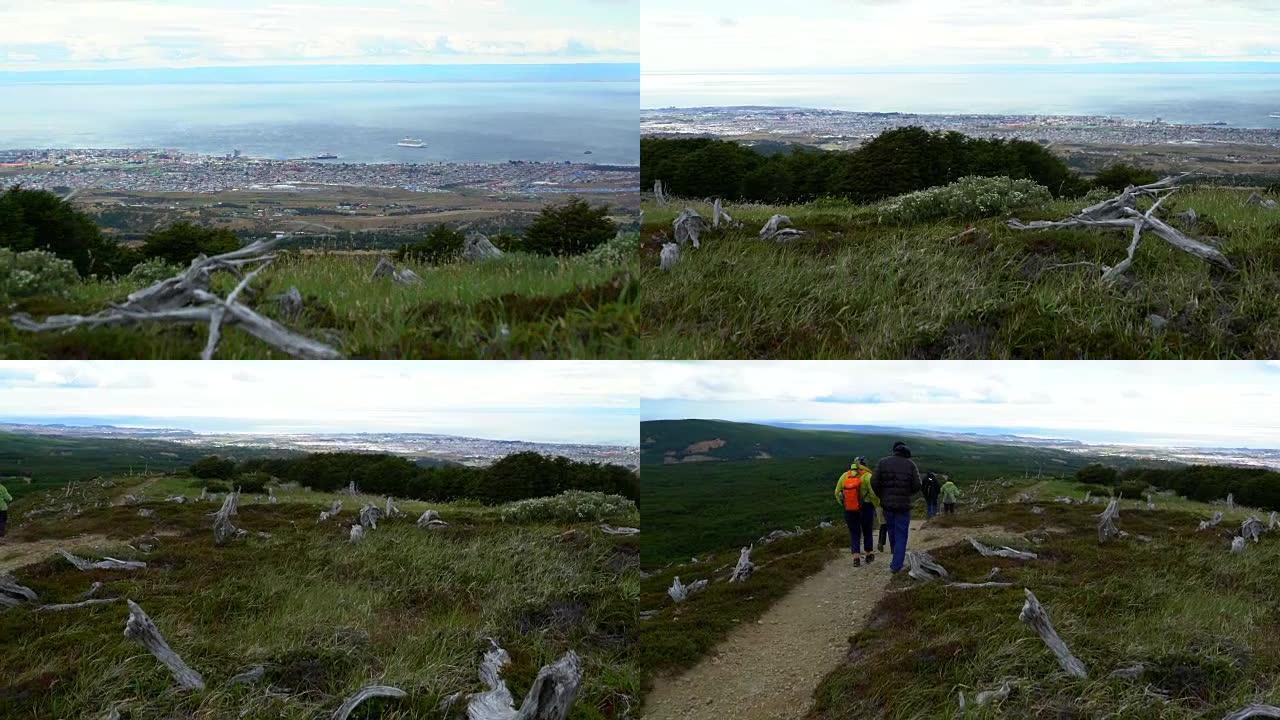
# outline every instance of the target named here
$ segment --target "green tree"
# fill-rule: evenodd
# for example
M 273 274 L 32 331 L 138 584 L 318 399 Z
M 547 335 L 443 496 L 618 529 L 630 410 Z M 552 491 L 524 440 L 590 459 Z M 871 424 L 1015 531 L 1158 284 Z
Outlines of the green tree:
M 1093 178 L 1093 183 L 1095 187 L 1108 189 L 1116 192 L 1120 192 L 1130 185 L 1137 186 L 1155 182 L 1158 178 L 1154 172 L 1123 163 L 1117 163 L 1106 168 Z
M 458 230 L 442 224 L 432 228 L 425 238 L 415 243 L 402 245 L 396 254 L 397 260 L 401 262 L 410 260 L 437 264 L 450 261 L 458 257 L 464 247 L 465 235 Z
M 583 199 L 571 196 L 563 204 L 546 206 L 525 232 L 523 250 L 544 255 L 578 255 L 589 251 L 613 238 L 617 233 L 617 226 L 608 216 L 609 206 L 593 207 Z
M 94 274 L 108 276 L 126 273 L 138 259 L 136 254 L 107 238 L 90 218 L 56 195 L 48 191 L 24 189 L 16 185 L 0 195 L 0 245 L 20 252 L 35 249 L 45 250 L 71 262 L 83 278 Z
M 154 231 L 146 236 L 141 253 L 148 258 L 159 258 L 171 263 L 186 265 L 199 255 L 213 256 L 233 251 L 241 247 L 240 239 L 230 230 L 218 228 L 208 228 L 185 222 L 178 222 L 162 230 Z
M 234 477 L 236 470 L 236 464 L 234 460 L 227 458 L 222 458 L 215 455 L 210 455 L 198 460 L 190 466 L 190 471 L 193 476 L 203 479 L 217 479 L 226 480 Z
M 1084 467 L 1077 471 L 1076 478 L 1080 483 L 1112 486 L 1116 484 L 1118 477 L 1118 473 L 1116 469 L 1095 463 Z

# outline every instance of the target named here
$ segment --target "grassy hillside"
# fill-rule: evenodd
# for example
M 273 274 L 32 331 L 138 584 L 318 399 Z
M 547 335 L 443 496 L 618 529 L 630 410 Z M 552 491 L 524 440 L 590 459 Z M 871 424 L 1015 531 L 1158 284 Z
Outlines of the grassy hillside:
M 623 358 L 636 356 L 639 296 L 635 261 L 585 255 L 566 259 L 517 254 L 478 264 L 409 265 L 425 282 L 411 287 L 371 278 L 377 254 L 326 254 L 294 254 L 271 267 L 254 281 L 252 307 L 302 333 L 329 342 L 351 358 Z M 14 358 L 197 359 L 205 343 L 206 328 L 149 324 L 132 327 L 81 329 L 70 332 L 34 334 L 17 330 L 7 321 L 10 312 L 25 312 L 39 319 L 52 314 L 92 314 L 149 283 L 88 281 L 72 285 L 63 296 L 44 295 L 18 300 L 0 318 L 0 357 Z M 281 357 L 264 344 L 233 328 L 218 347 L 219 359 L 248 359 Z M 305 300 L 301 318 L 283 318 L 272 298 L 296 286 Z M 235 277 L 218 278 L 224 294 L 234 286 Z
M 963 542 L 931 553 L 957 580 L 979 582 L 996 566 L 1012 587 L 962 590 L 895 577 L 864 628 L 850 638 L 847 659 L 821 682 L 808 715 L 813 720 L 940 718 L 1219 718 L 1252 702 L 1280 703 L 1280 657 L 1273 640 L 1280 623 L 1280 595 L 1266 570 L 1280 560 L 1280 532 L 1268 532 L 1238 555 L 1229 552 L 1230 541 L 1251 509 L 1236 507 L 1217 528 L 1196 532 L 1197 523 L 1223 507 L 1158 494 L 1154 512 L 1142 502 L 1123 502 L 1118 526 L 1130 536 L 1100 545 L 1095 527 L 1102 505 L 1062 505 L 1053 500 L 1064 495 L 1081 501 L 1088 487 L 1064 479 L 1032 483 L 980 482 L 970 487 L 982 500 L 934 522 L 943 527 L 1001 527 L 1011 535 L 1010 544 L 1039 554 L 1034 562 L 982 557 Z M 732 562 L 737 552 L 728 550 L 668 568 L 642 582 L 641 610 L 660 612 L 641 624 L 641 664 L 646 676 L 682 670 L 705 658 L 720 640 L 742 624 L 753 623 L 785 592 L 843 551 L 843 528 L 833 528 L 759 547 L 753 557 L 760 567 L 745 585 L 714 583 L 676 608 L 664 592 L 676 574 L 688 582 Z M 1059 634 L 1089 671 L 1088 680 L 1067 677 L 1036 634 L 1018 620 L 1025 588 L 1031 589 L 1049 613 Z M 1006 680 L 1012 688 L 1008 698 L 984 709 L 973 709 L 975 692 L 997 689 Z M 1110 676 L 1113 669 L 1141 664 L 1136 680 Z M 958 693 L 963 691 L 970 704 L 968 714 L 958 712 Z M 1013 501 L 1029 491 L 1029 501 Z
M 105 438 L 80 438 L 0 433 L 0 477 L 15 498 L 72 481 L 85 480 L 104 475 L 108 476 L 182 469 L 209 453 L 208 449 L 161 441 Z M 273 454 L 271 450 L 245 450 L 229 452 L 239 456 Z
M 996 475 L 1012 476 L 1069 474 L 1091 461 L 1088 456 L 1047 449 L 977 444 L 898 435 L 866 435 L 833 431 L 806 431 L 718 421 L 647 421 L 641 424 L 643 476 L 640 501 L 645 509 L 644 565 L 655 566 L 718 549 L 745 544 L 777 528 L 812 527 L 824 519 L 836 519 L 838 510 L 832 495 L 835 481 L 856 454 L 866 455 L 873 463 L 888 453 L 895 439 L 905 439 L 912 448 L 913 458 L 922 471 L 949 473 L 963 489 L 971 480 Z M 710 455 L 732 460 L 662 464 L 666 451 L 716 439 L 726 440 L 725 446 L 706 451 Z M 771 459 L 740 460 L 735 458 L 754 457 L 763 448 Z
M 670 272 L 659 271 L 656 255 L 658 236 L 672 237 L 672 220 L 686 205 L 711 218 L 709 204 L 675 199 L 665 207 L 646 201 L 642 236 L 648 251 L 642 274 L 642 344 L 646 358 L 1261 358 L 1280 356 L 1280 212 L 1244 205 L 1248 192 L 1206 187 L 1180 190 L 1163 205 L 1159 215 L 1177 226 L 1176 214 L 1194 208 L 1202 219 L 1195 235 L 1221 238 L 1220 248 L 1240 271 L 1226 273 L 1152 238 L 1142 241 L 1127 284 L 1101 287 L 1097 268 L 1070 263 L 1116 264 L 1124 257 L 1128 239 L 1121 231 L 1056 230 L 1023 233 L 1006 228 L 1003 218 L 880 224 L 878 208 L 829 200 L 798 206 L 730 205 L 725 208 L 743 227 L 705 232 L 701 249 L 686 248 L 681 262 Z M 756 233 L 775 212 L 785 214 L 808 235 L 783 244 L 759 241 Z M 1056 200 L 1016 212 L 1020 220 L 1060 219 L 1084 206 L 1079 202 Z M 1154 313 L 1169 322 L 1161 328 L 1147 320 Z M 978 231 L 953 240 L 971 224 Z
M 0 716 L 7 718 L 101 717 L 114 707 L 126 718 L 325 718 L 352 692 L 370 683 L 391 684 L 409 693 L 403 700 L 370 702 L 355 717 L 444 718 L 438 703 L 451 693 L 481 690 L 476 671 L 490 637 L 508 649 L 514 663 L 503 675 L 521 698 L 540 666 L 573 649 L 582 657 L 583 685 L 570 717 L 580 720 L 622 717 L 637 697 L 638 677 L 634 662 L 638 549 L 632 540 L 602 534 L 594 516 L 567 521 L 548 511 L 504 521 L 504 508 L 432 504 L 450 526 L 429 532 L 413 524 L 426 503 L 400 501 L 404 516 L 384 520 L 358 545 L 348 543 L 348 527 L 361 503 L 381 498 L 347 497 L 339 519 L 319 524 L 317 515 L 339 496 L 282 488 L 277 505 L 245 495 L 235 523 L 249 534 L 219 548 L 213 544 L 209 502 L 177 504 L 162 499 L 179 492 L 194 500 L 199 491 L 188 478 L 158 477 L 81 483 L 48 499 L 28 498 L 16 512 L 9 543 L 0 547 L 0 561 L 46 602 L 74 602 L 95 580 L 105 583 L 98 597 L 132 598 L 148 613 L 174 650 L 204 676 L 208 689 L 196 693 L 175 691 L 169 673 L 147 653 L 122 635 L 126 614 L 123 602 L 55 613 L 36 613 L 21 607 L 0 612 L 0 667 Z M 86 556 L 145 560 L 145 570 L 79 572 L 64 560 L 47 556 L 60 545 Z M 230 677 L 256 664 L 266 671 L 258 684 L 229 685 Z M 616 524 L 637 524 L 634 510 L 606 518 Z M 145 494 L 142 505 L 117 504 L 128 493 Z

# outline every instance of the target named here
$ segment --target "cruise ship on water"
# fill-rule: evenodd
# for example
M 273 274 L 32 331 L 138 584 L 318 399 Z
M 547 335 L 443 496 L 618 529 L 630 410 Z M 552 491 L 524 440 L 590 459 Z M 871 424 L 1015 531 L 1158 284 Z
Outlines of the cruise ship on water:
M 399 142 L 397 146 L 412 148 L 426 148 L 426 143 L 422 139 L 406 137 Z

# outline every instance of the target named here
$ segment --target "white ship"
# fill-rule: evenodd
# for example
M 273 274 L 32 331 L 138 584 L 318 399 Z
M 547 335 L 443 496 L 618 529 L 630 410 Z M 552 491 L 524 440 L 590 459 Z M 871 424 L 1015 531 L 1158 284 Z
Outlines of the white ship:
M 414 138 L 403 138 L 397 145 L 401 147 L 416 148 L 426 148 L 426 143 L 422 139 Z
M 1271 113 L 1269 117 L 1273 118 L 1280 119 L 1280 113 Z

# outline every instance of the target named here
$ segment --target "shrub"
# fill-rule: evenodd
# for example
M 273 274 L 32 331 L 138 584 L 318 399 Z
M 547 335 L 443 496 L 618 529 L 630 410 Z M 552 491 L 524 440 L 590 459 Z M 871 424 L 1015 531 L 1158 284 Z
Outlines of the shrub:
M 577 255 L 585 253 L 607 242 L 616 236 L 617 226 L 608 216 L 609 206 L 593 207 L 582 198 L 570 197 L 563 204 L 546 206 L 526 231 L 522 248 L 529 252 L 546 255 Z
M 1117 489 L 1117 493 L 1125 498 L 1134 499 L 1138 499 L 1144 497 L 1149 487 L 1148 483 L 1141 481 L 1123 481 L 1118 484 Z
M 601 267 L 615 267 L 624 264 L 637 257 L 639 246 L 639 236 L 634 233 L 619 233 L 617 236 L 587 253 L 584 257 L 591 264 Z
M 184 222 L 178 222 L 163 230 L 155 231 L 146 236 L 142 252 L 145 257 L 162 259 L 171 263 L 186 265 L 199 255 L 213 256 L 233 251 L 241 247 L 240 239 L 230 230 L 214 228 L 207 228 Z
M 1123 163 L 1117 163 L 1106 168 L 1093 178 L 1093 185 L 1098 188 L 1104 188 L 1114 192 L 1120 192 L 1130 185 L 1138 186 L 1152 183 L 1159 179 L 1155 173 Z
M 970 176 L 945 186 L 902 195 L 884 202 L 879 209 L 879 218 L 881 223 L 913 223 L 947 218 L 970 219 L 1006 214 L 1015 208 L 1039 205 L 1051 201 L 1051 195 L 1046 188 L 1029 180 L 1015 180 L 1005 177 L 988 177 Z
M 195 487 L 201 487 L 205 489 L 210 493 L 223 493 L 230 492 L 231 486 L 225 482 L 217 480 L 198 480 L 191 484 Z
M 504 252 L 518 252 L 523 250 L 523 239 L 518 235 L 504 229 L 489 237 L 490 242 Z
M 233 484 L 243 492 L 254 493 L 262 493 L 266 491 L 266 486 L 272 479 L 270 475 L 264 472 L 258 471 L 240 474 L 235 480 Z
M 84 278 L 90 275 L 114 275 L 126 272 L 136 259 L 133 252 L 104 237 L 97 225 L 87 216 L 53 193 L 41 190 L 27 190 L 15 185 L 0 195 L 0 247 L 6 247 L 19 252 L 40 249 L 72 262 L 77 273 Z
M 32 250 L 16 252 L 7 248 L 0 248 L 0 301 L 39 295 L 64 295 L 68 289 L 80 280 L 72 262 L 42 250 Z
M 1076 474 L 1077 481 L 1081 483 L 1114 486 L 1117 482 L 1118 474 L 1117 469 L 1095 463 L 1086 466 L 1078 470 Z
M 465 237 L 461 232 L 445 225 L 437 225 L 429 232 L 425 238 L 415 243 L 402 245 L 395 255 L 398 262 L 413 261 L 437 264 L 450 261 L 458 257 L 464 245 Z
M 162 258 L 151 258 L 135 265 L 126 276 L 127 281 L 142 287 L 148 286 L 177 275 L 183 271 L 184 267 L 169 262 Z
M 628 516 L 637 512 L 637 504 L 625 497 L 597 492 L 570 490 L 555 496 L 522 500 L 508 504 L 501 509 L 502 522 L 540 522 L 602 521 L 614 517 Z
M 193 476 L 204 479 L 218 479 L 227 480 L 235 476 L 236 465 L 235 461 L 228 458 L 224 459 L 214 455 L 210 455 L 200 459 L 191 465 L 190 471 Z

